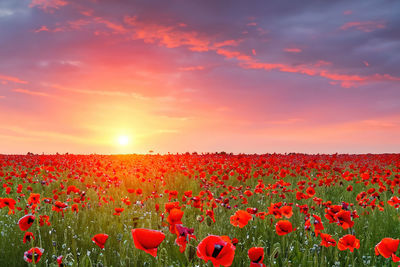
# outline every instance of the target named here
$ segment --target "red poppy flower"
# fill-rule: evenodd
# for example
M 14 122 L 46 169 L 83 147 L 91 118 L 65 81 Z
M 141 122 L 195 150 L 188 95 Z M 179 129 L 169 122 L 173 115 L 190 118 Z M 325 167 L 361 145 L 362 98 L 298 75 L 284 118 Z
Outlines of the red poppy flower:
M 398 197 L 394 196 L 392 196 L 390 200 L 388 202 L 389 205 L 395 207 L 395 208 L 399 208 L 400 206 L 400 199 Z
M 182 253 L 185 251 L 187 243 L 193 238 L 194 239 L 196 239 L 196 237 L 197 236 L 193 235 L 194 229 L 185 227 L 183 225 L 179 224 L 178 224 L 175 226 L 177 238 L 175 241 L 175 242 L 180 248 L 180 252 Z
M 306 190 L 306 192 L 310 197 L 315 195 L 315 193 L 316 193 L 314 188 L 312 187 L 308 187 Z
M 52 208 L 52 210 L 56 211 L 57 212 L 61 212 L 62 214 L 63 217 L 64 215 L 64 210 L 67 206 L 68 205 L 64 203 L 59 201 L 56 201 Z
M 0 198 L 0 209 L 4 207 L 8 207 L 9 208 L 8 215 L 13 214 L 15 214 L 15 207 L 16 201 L 14 199 L 10 198 Z
M 336 246 L 336 240 L 332 238 L 332 236 L 328 234 L 324 233 L 320 233 L 321 241 L 320 245 L 323 246 L 327 247 L 334 246 L 332 247 Z
M 19 219 L 18 224 L 21 231 L 27 231 L 32 225 L 35 219 L 35 216 L 28 214 Z
M 293 213 L 292 208 L 292 206 L 282 206 L 284 207 L 280 208 L 281 213 L 284 217 L 288 218 L 292 217 Z
M 201 241 L 197 247 L 197 256 L 202 259 L 207 263 L 210 259 L 214 266 L 214 267 L 223 266 L 230 266 L 233 262 L 235 250 L 235 246 L 231 243 L 229 239 L 221 237 L 222 236 L 209 235 Z
M 57 257 L 57 261 L 58 267 L 62 267 L 63 266 L 62 259 L 63 261 L 63 256 L 62 255 Z
M 250 265 L 250 267 L 265 267 L 265 264 L 262 262 L 264 258 L 264 248 L 260 247 L 253 247 L 248 250 L 248 256 L 251 262 Z
M 333 223 L 337 222 L 336 215 L 336 214 L 342 210 L 342 207 L 339 205 L 332 205 L 326 209 L 325 210 L 326 213 L 325 216 L 329 221 L 329 223 Z
M 155 230 L 139 228 L 135 228 L 137 229 L 132 229 L 132 234 L 134 242 L 136 248 L 142 250 L 156 258 L 157 255 L 157 251 L 158 247 L 165 238 L 165 234 L 163 232 Z
M 32 232 L 25 232 L 25 234 L 23 238 L 23 243 L 25 244 L 26 242 L 30 242 L 32 239 L 35 240 L 35 238 Z
M 206 215 L 212 219 L 213 223 L 217 222 L 216 221 L 214 215 L 214 211 L 212 210 L 207 210 L 206 213 Z
M 108 235 L 106 234 L 96 234 L 92 239 L 92 241 L 102 249 L 104 249 L 105 242 L 107 241 L 108 237 Z
M 280 235 L 285 235 L 294 231 L 291 222 L 287 220 L 281 220 L 277 222 L 275 226 L 277 234 Z
M 396 262 L 400 261 L 400 258 L 398 257 L 394 254 L 397 250 L 399 245 L 400 239 L 384 238 L 375 246 L 375 254 L 378 255 L 380 254 L 381 255 L 385 258 L 393 257 L 392 258 L 392 259 L 395 263 Z
M 347 230 L 345 229 L 351 228 L 354 224 L 354 223 L 351 219 L 351 212 L 349 211 L 342 210 L 336 214 L 335 217 L 337 219 L 337 223 L 344 229 Z
M 115 215 L 120 216 L 121 214 L 124 210 L 124 208 L 115 208 L 114 210 L 116 211 L 112 214 Z
M 268 214 L 273 215 L 274 215 L 276 219 L 278 219 L 282 218 L 282 212 L 280 208 L 282 204 L 280 201 L 279 203 L 271 204 L 270 208 L 269 206 L 268 209 Z
M 242 210 L 238 210 L 235 214 L 230 217 L 230 222 L 233 226 L 242 228 L 247 225 L 250 219 L 252 219 L 252 215 L 250 214 L 246 211 Z
M 29 263 L 35 263 L 39 262 L 42 255 L 44 251 L 44 249 L 36 247 L 29 249 L 28 251 L 24 252 L 24 260 Z
M 175 233 L 175 225 L 178 224 L 182 224 L 182 221 L 181 221 L 184 214 L 184 212 L 179 209 L 173 208 L 170 212 L 168 216 L 167 220 L 170 225 L 170 231 L 171 233 Z
M 360 241 L 354 235 L 348 234 L 339 239 L 338 244 L 338 249 L 340 250 L 344 250 L 349 249 L 352 253 L 356 247 L 357 250 L 358 249 L 360 248 Z
M 31 193 L 28 199 L 28 204 L 32 205 L 35 204 L 39 204 L 40 202 L 40 194 L 35 193 Z
M 168 214 L 172 209 L 176 208 L 174 209 L 180 209 L 179 202 L 169 202 L 165 204 L 165 210 Z
M 50 219 L 48 215 L 40 215 L 39 218 L 39 225 L 42 226 L 45 224 L 47 224 L 49 226 L 52 224 L 49 222 L 49 218 Z
M 321 230 L 324 230 L 324 226 L 323 225 L 320 217 L 314 214 L 313 213 L 312 218 L 308 219 L 305 223 L 305 230 L 310 230 L 311 228 L 311 221 L 313 224 L 314 231 L 315 233 L 317 237 Z
M 78 204 L 72 204 L 71 207 L 72 212 L 78 213 L 79 211 L 79 209 Z

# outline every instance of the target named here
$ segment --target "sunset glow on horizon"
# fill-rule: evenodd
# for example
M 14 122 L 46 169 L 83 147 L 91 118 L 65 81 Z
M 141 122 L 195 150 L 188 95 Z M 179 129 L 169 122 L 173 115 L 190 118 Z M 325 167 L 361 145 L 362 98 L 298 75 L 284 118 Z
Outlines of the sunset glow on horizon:
M 400 37 L 398 33 L 400 1 L 354 1 L 350 2 L 280 1 L 181 1 L 31 0 L 3 0 L 0 7 L 0 154 L 53 153 L 105 154 L 146 153 L 151 149 L 156 153 L 212 152 L 255 153 L 293 152 L 314 153 L 371 153 L 400 152 Z

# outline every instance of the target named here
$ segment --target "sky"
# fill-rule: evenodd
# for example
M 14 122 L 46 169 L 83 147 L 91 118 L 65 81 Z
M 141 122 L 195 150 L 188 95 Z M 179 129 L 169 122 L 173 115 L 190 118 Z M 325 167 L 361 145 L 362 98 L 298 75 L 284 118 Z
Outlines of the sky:
M 400 1 L 374 1 L 370 0 L 340 1 L 298 1 L 286 0 L 272 1 L 192 0 L 156 0 L 0 0 L 0 154 L 47 153 L 148 153 L 151 149 L 156 153 L 210 152 L 257 153 L 392 153 L 400 150 Z

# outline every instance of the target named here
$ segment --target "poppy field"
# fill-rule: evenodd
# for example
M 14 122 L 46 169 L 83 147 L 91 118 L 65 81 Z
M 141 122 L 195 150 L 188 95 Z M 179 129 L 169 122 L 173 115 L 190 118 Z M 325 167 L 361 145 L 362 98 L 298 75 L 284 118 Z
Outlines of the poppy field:
M 0 196 L 0 266 L 260 266 L 398 266 L 400 234 L 400 154 L 332 155 L 279 154 L 252 155 L 219 153 L 209 154 L 187 154 L 161 155 L 0 155 L 0 179 L 2 186 Z

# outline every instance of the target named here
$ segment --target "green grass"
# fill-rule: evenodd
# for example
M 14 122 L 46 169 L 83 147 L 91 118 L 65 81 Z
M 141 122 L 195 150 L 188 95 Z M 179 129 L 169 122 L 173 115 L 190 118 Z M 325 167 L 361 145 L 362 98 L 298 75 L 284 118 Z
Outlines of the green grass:
M 385 202 L 384 211 L 360 207 L 356 200 L 357 194 L 372 187 L 379 188 L 377 184 L 366 186 L 362 183 L 355 183 L 360 179 L 357 168 L 351 172 L 358 173 L 353 181 L 346 181 L 339 176 L 335 186 L 316 186 L 316 196 L 334 204 L 352 203 L 360 216 L 350 230 L 344 230 L 336 224 L 331 224 L 324 218 L 325 208 L 318 206 L 310 199 L 296 200 L 296 192 L 287 192 L 285 200 L 278 196 L 283 192 L 281 188 L 273 189 L 248 197 L 248 204 L 241 204 L 242 200 L 230 198 L 231 209 L 219 206 L 214 210 L 216 222 L 212 223 L 207 217 L 201 224 L 197 219 L 204 212 L 190 206 L 184 207 L 183 225 L 194 228 L 197 240 L 191 240 L 183 255 L 175 243 L 175 236 L 170 233 L 166 224 L 155 210 L 155 203 L 160 204 L 160 213 L 169 199 L 164 190 L 175 190 L 179 192 L 178 199 L 181 203 L 183 192 L 193 190 L 193 197 L 203 190 L 209 190 L 216 199 L 228 189 L 210 184 L 210 176 L 215 175 L 220 178 L 238 165 L 242 167 L 251 166 L 247 171 L 250 177 L 260 169 L 265 173 L 257 178 L 250 178 L 244 182 L 236 179 L 237 173 L 224 182 L 225 186 L 244 187 L 240 190 L 233 189 L 225 198 L 242 194 L 248 185 L 253 192 L 260 178 L 266 186 L 277 184 L 279 172 L 265 175 L 272 167 L 291 163 L 293 173 L 297 166 L 306 165 L 288 156 L 280 158 L 268 168 L 256 167 L 259 158 L 248 156 L 242 160 L 235 157 L 214 154 L 210 156 L 86 156 L 56 156 L 47 158 L 45 162 L 37 156 L 14 158 L 12 163 L 6 156 L 0 157 L 4 175 L 1 179 L 3 184 L 11 181 L 11 194 L 7 195 L 4 190 L 0 191 L 0 198 L 8 197 L 21 200 L 16 205 L 25 209 L 30 192 L 25 189 L 29 184 L 35 193 L 40 193 L 42 197 L 53 198 L 53 190 L 65 191 L 69 185 L 75 185 L 89 197 L 84 208 L 80 207 L 78 214 L 73 213 L 68 206 L 63 216 L 52 210 L 52 205 L 41 203 L 34 216 L 50 215 L 51 226 L 39 226 L 37 219 L 30 230 L 36 238 L 33 243 L 22 244 L 23 232 L 18 228 L 17 220 L 25 214 L 23 210 L 9 216 L 7 207 L 0 210 L 0 266 L 27 266 L 23 259 L 23 253 L 34 245 L 46 249 L 37 266 L 57 266 L 56 257 L 63 254 L 65 266 L 212 266 L 210 261 L 207 265 L 196 256 L 196 248 L 199 242 L 209 234 L 230 236 L 239 240 L 232 266 L 249 266 L 248 249 L 254 246 L 264 247 L 265 253 L 264 263 L 268 266 L 398 266 L 390 260 L 374 254 L 374 247 L 384 237 L 398 238 L 400 234 L 399 211 L 386 203 L 392 194 L 389 190 L 380 194 L 380 199 Z M 276 218 L 269 214 L 264 220 L 255 217 L 243 228 L 234 227 L 228 222 L 236 210 L 252 207 L 265 212 L 271 203 L 280 202 L 293 203 L 293 215 L 289 220 L 297 230 L 285 236 L 278 236 L 275 231 Z M 295 204 L 315 206 L 311 213 L 321 216 L 325 228 L 324 233 L 330 233 L 336 241 L 345 234 L 352 233 L 360 240 L 361 247 L 353 253 L 339 250 L 335 247 L 320 247 L 320 238 L 304 230 L 304 217 Z M 157 259 L 135 248 L 131 233 L 132 228 L 146 228 L 160 230 L 166 234 L 166 238 L 159 247 Z M 372 174 L 380 175 L 386 170 L 395 170 L 393 161 L 379 162 L 373 156 L 365 158 Z M 15 169 L 17 174 L 24 170 L 28 172 L 46 165 L 58 168 L 53 172 L 40 171 L 21 179 L 15 175 L 9 180 L 5 180 L 6 174 Z M 92 242 L 90 238 L 99 233 L 107 233 L 109 237 L 103 251 Z M 315 184 L 322 178 L 335 176 L 331 169 L 325 170 L 310 167 L 310 175 L 323 174 L 315 180 L 310 181 Z M 309 179 L 297 173 L 295 177 L 287 176 L 282 180 L 291 183 L 287 190 L 298 190 L 297 181 Z M 39 182 L 57 173 L 61 176 L 48 185 L 43 185 Z M 143 197 L 128 193 L 126 188 L 143 188 Z M 111 196 L 114 201 L 99 205 L 99 196 Z M 345 158 L 336 160 L 335 164 L 347 166 L 352 162 Z M 119 216 L 113 215 L 115 207 L 124 207 L 125 211 Z M 65 202 L 70 198 L 79 196 L 62 194 L 59 200 Z M 161 193 L 163 197 L 146 199 L 154 191 Z M 24 196 L 16 193 L 17 184 L 22 184 Z M 120 200 L 124 197 L 129 197 L 132 203 L 129 207 Z M 104 183 L 96 175 L 100 171 L 106 179 Z M 191 179 L 184 175 L 185 170 L 192 172 Z M 202 179 L 197 177 L 203 170 L 207 176 Z M 381 166 L 381 171 L 373 171 L 372 166 Z M 347 185 L 353 185 L 353 192 L 346 191 Z M 27 183 L 27 177 L 40 183 Z M 393 180 L 396 171 L 386 178 Z M 137 177 L 137 169 L 145 170 Z M 320 161 L 326 163 L 327 159 L 321 156 Z M 61 182 L 66 186 L 64 190 L 59 187 Z M 82 183 L 75 176 L 86 179 Z M 360 215 L 365 211 L 370 211 L 368 215 Z M 135 203 L 144 200 L 143 206 Z M 275 156 L 264 156 L 267 160 Z M 210 208 L 204 205 L 204 211 Z M 271 194 L 276 189 L 278 194 Z

